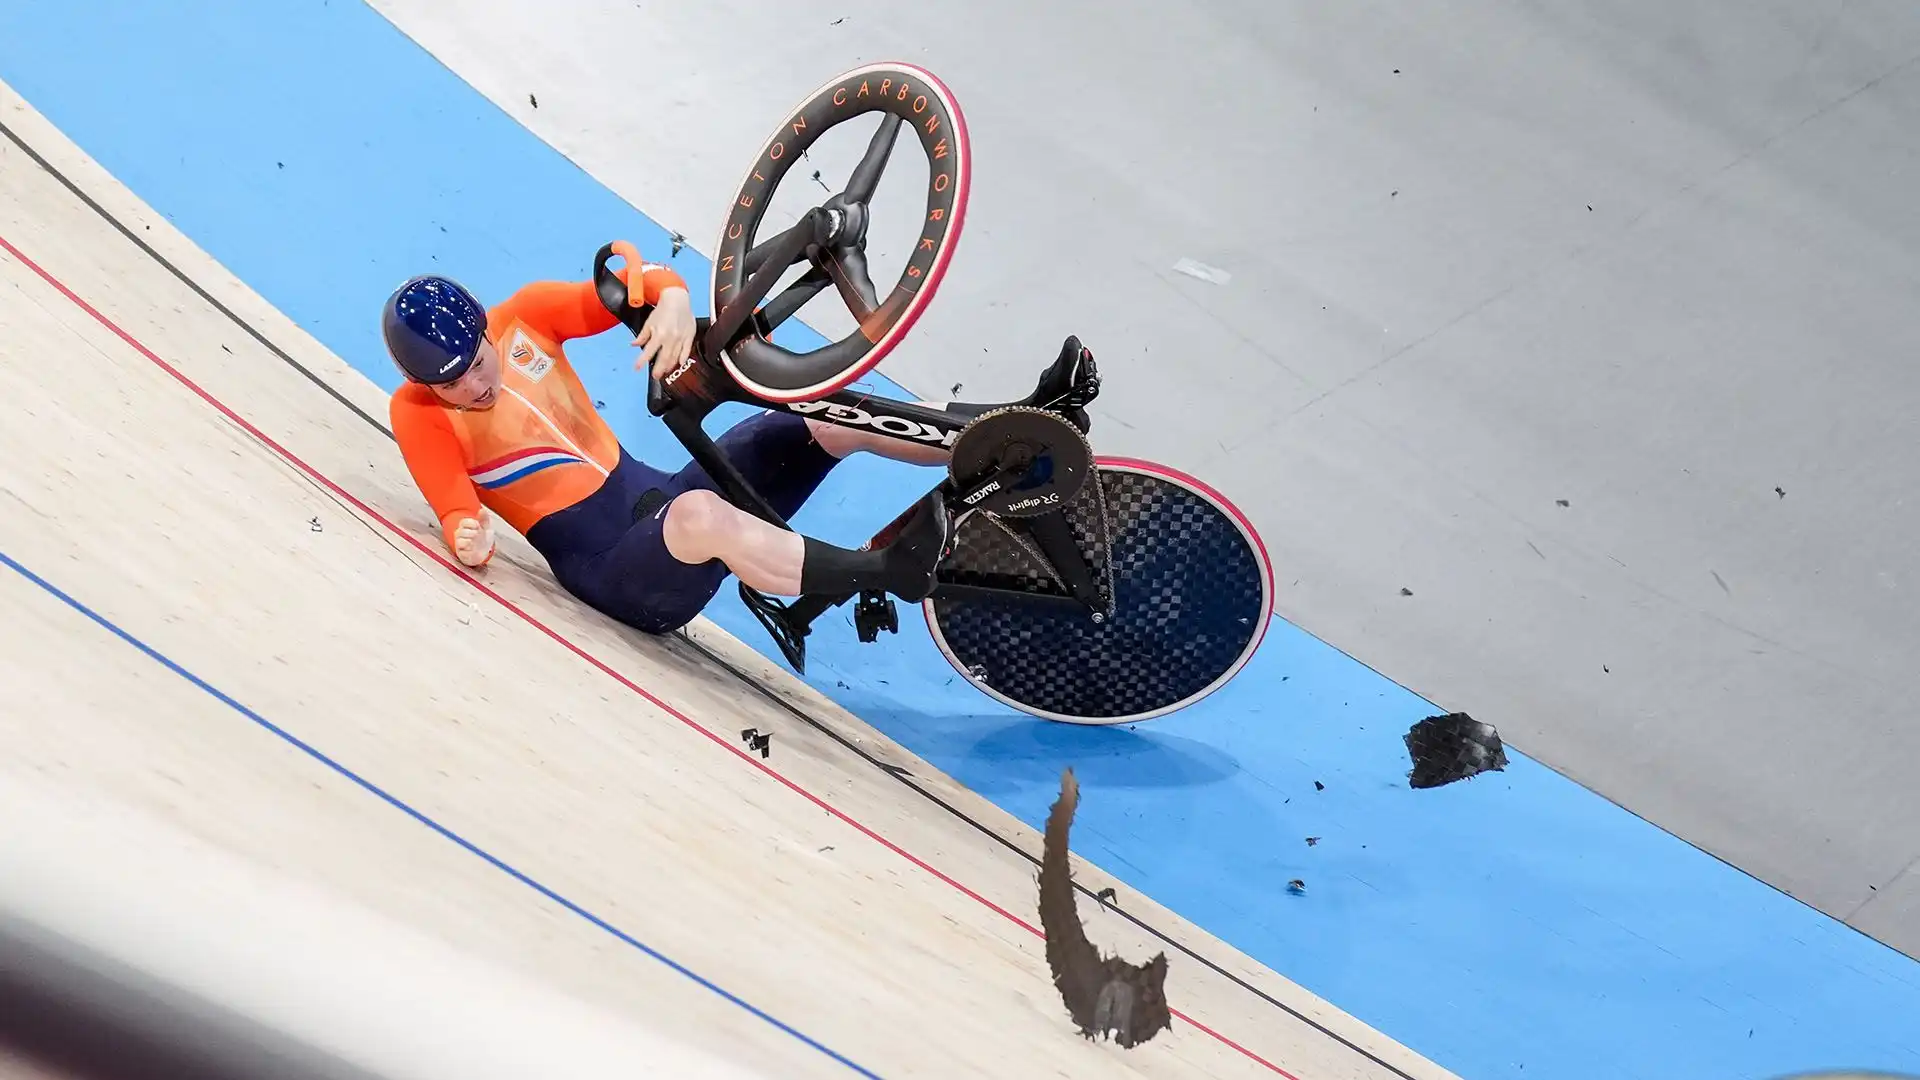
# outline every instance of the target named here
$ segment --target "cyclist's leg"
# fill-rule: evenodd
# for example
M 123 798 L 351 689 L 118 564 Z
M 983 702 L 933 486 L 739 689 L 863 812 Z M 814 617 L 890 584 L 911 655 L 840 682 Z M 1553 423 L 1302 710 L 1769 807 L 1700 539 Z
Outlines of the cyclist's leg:
M 527 538 L 546 559 L 560 584 L 576 597 L 603 614 L 642 631 L 662 634 L 684 624 L 703 609 L 725 579 L 726 567 L 721 564 L 686 564 L 673 559 L 658 541 L 658 520 L 683 488 L 675 477 L 622 454 L 622 460 L 599 490 L 580 502 L 540 521 L 529 530 Z
M 570 567 L 570 589 L 601 610 L 637 628 L 659 633 L 682 626 L 703 611 L 730 572 L 756 590 L 785 597 L 814 592 L 834 594 L 879 589 L 915 602 L 932 590 L 934 568 L 948 540 L 951 523 L 936 492 L 923 501 L 921 512 L 895 542 L 880 550 L 847 550 L 773 525 L 728 503 L 706 472 L 694 463 L 670 477 L 663 477 L 636 502 L 640 510 L 612 548 Z M 813 441 L 804 420 L 791 414 L 767 412 L 736 425 L 715 442 L 784 518 L 797 512 L 838 460 Z
M 848 551 L 808 538 L 795 549 L 795 534 L 771 525 L 719 499 L 704 505 L 689 505 L 684 531 L 676 527 L 671 536 L 684 541 L 683 558 L 707 551 L 767 573 L 765 585 L 742 579 L 754 587 L 781 595 L 818 592 L 839 592 L 879 586 L 912 600 L 924 576 L 930 584 L 933 562 L 946 541 L 945 527 L 923 512 L 914 522 L 921 532 L 881 551 Z M 715 441 L 743 476 L 783 518 L 792 520 L 830 473 L 850 450 L 834 441 L 838 433 L 848 430 L 772 409 L 736 424 Z M 868 582 L 876 576 L 904 576 L 898 587 L 869 584 L 844 587 L 834 579 L 854 575 Z M 689 487 L 718 488 L 695 463 L 681 473 Z M 900 441 L 877 436 L 876 443 L 896 443 Z M 801 563 L 815 571 L 810 577 L 800 569 Z
M 887 459 L 928 466 L 945 466 L 951 458 L 951 451 L 941 446 L 917 442 L 863 429 L 833 424 L 825 421 L 808 418 L 803 420 L 814 442 L 838 460 L 859 452 L 868 452 Z M 941 403 L 920 401 L 914 403 L 931 409 L 943 410 L 947 407 Z
M 724 455 L 783 518 L 792 519 L 847 453 L 841 451 L 835 430 L 848 430 L 775 410 L 766 410 L 734 425 L 714 440 Z M 679 474 L 687 484 L 717 491 L 717 487 L 694 462 Z M 827 439 L 821 439 L 821 428 L 827 429 Z
M 1012 405 L 1059 410 L 1085 434 L 1091 426 L 1084 407 L 1098 391 L 1098 382 L 1091 366 L 1091 355 L 1075 337 L 1068 337 L 1056 359 L 1043 370 L 1032 392 L 1022 399 L 1000 403 L 936 402 L 921 401 L 916 404 L 972 419 L 990 411 Z M 839 458 L 864 450 L 890 459 L 943 467 L 952 457 L 946 449 L 889 436 L 875 432 L 809 419 L 808 424 L 817 443 Z
M 693 488 L 675 497 L 656 517 L 636 524 L 629 544 L 650 554 L 635 561 L 657 563 L 661 554 L 680 564 L 699 567 L 722 566 L 751 588 L 774 595 L 835 594 L 879 589 L 915 603 L 933 590 L 935 568 L 949 537 L 951 525 L 939 490 L 925 496 L 917 514 L 894 542 L 877 550 L 848 550 L 769 523 L 732 505 L 711 489 Z M 713 594 L 711 589 L 697 598 L 701 606 Z
M 684 625 L 702 612 L 731 572 L 759 591 L 788 597 L 807 592 L 838 594 L 878 589 L 917 603 L 934 588 L 934 570 L 952 527 L 936 492 L 923 501 L 922 511 L 894 543 L 881 550 L 857 551 L 839 548 L 772 525 L 727 503 L 715 491 L 700 486 L 670 491 L 672 485 L 656 488 L 623 508 L 630 523 L 611 546 L 590 555 L 576 549 L 555 549 L 547 558 L 562 586 L 591 607 L 623 623 L 648 633 L 666 633 Z M 613 524 L 608 513 L 599 524 Z M 635 521 L 635 506 L 644 512 Z

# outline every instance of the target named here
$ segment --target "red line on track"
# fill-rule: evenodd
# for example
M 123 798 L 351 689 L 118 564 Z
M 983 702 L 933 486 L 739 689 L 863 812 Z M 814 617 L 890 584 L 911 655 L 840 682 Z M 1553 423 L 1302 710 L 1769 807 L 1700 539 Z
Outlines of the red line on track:
M 80 309 L 251 436 L 318 483 L 575 655 L 737 758 L 931 876 L 1034 935 L 1045 937 L 1040 929 L 909 852 L 704 726 L 625 676 L 498 593 L 445 556 L 387 518 L 271 438 L 110 319 L 1 235 L 0 246 Z M 1300 1080 L 1295 1075 L 1177 1010 L 1171 1010 L 1175 1017 L 1288 1080 Z

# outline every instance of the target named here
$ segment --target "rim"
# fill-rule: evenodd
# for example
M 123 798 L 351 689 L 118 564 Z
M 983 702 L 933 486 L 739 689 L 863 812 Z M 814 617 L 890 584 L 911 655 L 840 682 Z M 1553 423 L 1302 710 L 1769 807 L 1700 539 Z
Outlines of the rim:
M 814 400 L 838 392 L 875 369 L 911 328 L 937 292 L 963 233 L 971 183 L 971 153 L 966 120 L 956 98 L 944 82 L 923 67 L 908 62 L 890 61 L 862 65 L 836 75 L 805 96 L 793 113 L 802 110 L 841 83 L 864 74 L 885 71 L 905 72 L 920 80 L 939 101 L 948 114 L 953 131 L 955 190 L 946 238 L 926 276 L 925 281 L 898 320 L 873 345 L 862 360 L 837 377 L 797 389 L 775 390 L 757 383 L 742 372 L 727 348 L 720 351 L 720 362 L 745 391 L 763 399 L 782 404 Z M 784 121 L 762 144 L 734 190 L 744 189 L 762 159 L 785 130 Z M 710 273 L 709 298 L 719 289 L 719 259 L 715 259 Z M 726 243 L 727 224 L 723 222 L 714 250 L 720 252 Z

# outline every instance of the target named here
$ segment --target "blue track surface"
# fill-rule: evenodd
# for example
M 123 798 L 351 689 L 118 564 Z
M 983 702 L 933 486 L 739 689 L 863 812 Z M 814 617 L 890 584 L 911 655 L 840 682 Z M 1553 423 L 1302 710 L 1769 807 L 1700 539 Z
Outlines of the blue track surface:
M 1075 837 L 1087 856 L 1269 965 L 1470 1080 L 1735 1079 L 1840 1065 L 1920 1070 L 1920 965 L 1749 879 L 1516 754 L 1508 772 L 1430 792 L 1409 791 L 1401 734 L 1432 707 L 1284 622 L 1240 680 L 1196 709 L 1134 730 L 1073 728 L 1025 720 L 958 684 L 914 617 L 896 638 L 861 647 L 838 612 L 812 640 L 814 682 L 903 744 L 1036 825 L 1066 763 L 1080 770 L 1084 799 Z M 317 337 L 384 387 L 396 383 L 377 336 L 375 309 L 397 281 L 422 269 L 447 271 L 492 298 L 533 277 L 584 277 L 599 245 L 626 236 L 655 258 L 667 255 L 666 233 L 490 105 L 357 0 L 12 3 L 0 4 L 0 75 L 147 201 Z M 931 482 L 930 472 L 858 460 L 841 470 L 797 524 L 830 540 L 861 540 Z M 673 463 L 686 457 L 646 414 L 619 334 L 570 351 L 635 453 Z M 712 612 L 717 621 L 771 654 L 756 626 L 729 595 Z M 708 264 L 689 248 L 675 262 L 700 292 Z M 1034 342 L 1036 371 L 1058 342 Z M 1100 349 L 1099 327 L 1079 331 Z

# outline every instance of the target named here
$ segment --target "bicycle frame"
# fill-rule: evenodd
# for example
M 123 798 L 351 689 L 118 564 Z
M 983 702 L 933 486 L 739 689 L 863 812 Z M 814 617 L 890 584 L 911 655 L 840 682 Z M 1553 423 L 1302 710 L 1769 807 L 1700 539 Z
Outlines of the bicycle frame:
M 793 528 L 744 477 L 703 428 L 706 417 L 722 404 L 741 402 L 909 442 L 951 449 L 974 417 L 843 388 L 813 402 L 775 402 L 750 394 L 727 372 L 718 355 L 729 335 L 769 334 L 825 284 L 825 274 L 809 273 L 765 306 L 756 308 L 784 267 L 832 226 L 830 216 L 816 209 L 783 234 L 753 249 L 747 287 L 714 318 L 697 319 L 694 352 L 664 379 L 649 375 L 647 404 L 735 506 L 785 530 Z M 1032 601 L 1071 604 L 1084 608 L 1096 622 L 1103 617 L 1105 603 L 1061 509 L 1021 520 L 1069 593 L 1065 597 L 945 582 L 937 587 L 932 598 L 970 594 L 1017 594 Z M 804 637 L 817 616 L 852 599 L 854 595 L 803 594 L 786 605 L 741 586 L 741 593 L 796 667 L 804 671 Z M 605 266 L 614 249 L 609 244 L 599 251 L 594 274 L 603 304 L 637 334 L 653 308 L 629 306 L 626 287 Z M 938 487 L 956 521 L 988 495 L 1014 479 L 1012 472 L 995 472 L 962 485 L 949 474 Z M 910 507 L 868 541 L 869 548 L 886 544 L 914 510 Z M 891 604 L 882 593 L 862 603 Z
M 790 527 L 725 457 L 704 430 L 703 423 L 714 409 L 729 402 L 753 405 L 876 433 L 907 442 L 950 448 L 972 417 L 844 389 L 817 401 L 784 403 L 761 400 L 737 385 L 711 356 L 707 320 L 697 320 L 700 331 L 695 355 L 664 379 L 649 379 L 648 405 L 736 505 L 782 528 Z

